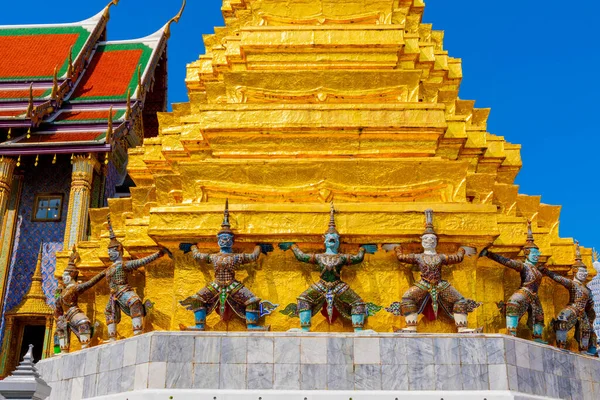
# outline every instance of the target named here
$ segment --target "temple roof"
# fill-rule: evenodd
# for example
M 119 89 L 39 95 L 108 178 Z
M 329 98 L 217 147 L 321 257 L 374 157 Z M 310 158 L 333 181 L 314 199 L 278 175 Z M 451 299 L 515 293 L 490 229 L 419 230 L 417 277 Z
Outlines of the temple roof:
M 105 41 L 110 6 L 118 4 L 118 0 L 112 0 L 102 11 L 87 20 L 75 23 L 40 25 L 0 26 L 0 59 L 12 61 L 0 64 L 0 155 L 14 155 L 91 152 L 110 152 L 116 145 L 124 149 L 141 144 L 143 138 L 157 135 L 156 111 L 164 111 L 166 107 L 166 45 L 170 32 L 170 24 L 178 21 L 181 13 L 152 35 L 138 39 L 119 41 Z M 144 112 L 146 103 L 151 104 L 149 112 Z

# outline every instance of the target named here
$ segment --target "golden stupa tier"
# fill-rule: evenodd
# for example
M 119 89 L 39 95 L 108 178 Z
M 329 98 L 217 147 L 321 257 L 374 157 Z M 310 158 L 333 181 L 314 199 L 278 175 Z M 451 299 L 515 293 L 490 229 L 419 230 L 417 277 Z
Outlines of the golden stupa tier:
M 160 135 L 129 151 L 129 172 L 136 184 L 129 199 L 109 200 L 109 209 L 91 210 L 91 240 L 77 246 L 82 258 L 81 268 L 90 274 L 108 265 L 106 215 L 110 210 L 116 233 L 132 258 L 154 252 L 157 243 L 168 247 L 176 254 L 173 262 L 164 257 L 136 277 L 133 287 L 151 304 L 146 329 L 178 330 L 179 324 L 192 325 L 193 315 L 177 303 L 212 280 L 211 266 L 200 266 L 177 249 L 180 242 L 195 242 L 205 251 L 218 251 L 215 234 L 219 230 L 225 199 L 229 198 L 232 229 L 236 234 L 236 250 L 250 250 L 255 242 L 295 241 L 308 251 L 321 249 L 331 201 L 335 203 L 343 251 L 355 251 L 360 243 L 400 243 L 419 252 L 419 236 L 424 231 L 423 210 L 433 208 L 442 251 L 455 251 L 460 244 L 481 248 L 493 244 L 493 251 L 518 258 L 526 238 L 527 220 L 533 221 L 533 232 L 545 263 L 567 274 L 575 258 L 573 240 L 558 237 L 559 206 L 542 205 L 540 197 L 520 195 L 514 180 L 521 166 L 520 147 L 486 131 L 489 109 L 475 109 L 474 102 L 457 98 L 462 75 L 460 59 L 450 57 L 443 47 L 443 33 L 422 22 L 424 2 L 417 0 L 223 0 L 223 13 L 227 25 L 204 37 L 207 53 L 188 66 L 186 81 L 191 102 L 174 105 L 172 113 L 159 113 Z M 468 318 L 471 326 L 483 326 L 486 332 L 499 332 L 506 324 L 495 303 L 506 300 L 519 284 L 518 274 L 488 260 L 473 257 L 445 270 L 445 277 L 464 295 L 484 303 Z M 280 312 L 319 276 L 295 260 L 291 254 L 278 250 L 237 274 L 257 296 L 281 305 L 266 321 L 277 331 L 298 327 L 299 320 Z M 384 307 L 399 299 L 419 274 L 399 265 L 392 254 L 380 249 L 359 267 L 346 268 L 341 277 L 368 302 Z M 540 293 L 548 322 L 566 302 L 568 292 L 545 280 Z M 368 320 L 367 328 L 388 332 L 405 322 L 382 310 Z M 88 301 L 103 326 L 102 313 L 109 291 L 100 283 Z M 313 320 L 313 330 L 351 331 L 351 324 L 338 321 L 331 325 L 319 315 Z M 242 322 L 222 323 L 215 314 L 208 318 L 208 330 L 243 330 Z M 454 332 L 454 324 L 441 320 L 421 324 L 423 331 Z M 121 335 L 132 331 L 125 318 L 118 329 Z M 584 262 L 591 264 L 591 250 L 583 249 Z M 57 273 L 66 265 L 66 252 Z

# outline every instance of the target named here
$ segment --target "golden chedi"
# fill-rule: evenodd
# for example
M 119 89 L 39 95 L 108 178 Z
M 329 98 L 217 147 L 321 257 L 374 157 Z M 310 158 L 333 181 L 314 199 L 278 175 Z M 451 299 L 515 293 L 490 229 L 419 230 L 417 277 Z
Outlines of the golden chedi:
M 461 59 L 451 57 L 443 47 L 443 33 L 422 22 L 424 3 L 419 0 L 374 0 L 370 1 L 326 0 L 224 0 L 222 9 L 227 25 L 204 37 L 207 53 L 187 66 L 188 103 L 173 105 L 173 112 L 159 114 L 160 135 L 129 151 L 129 174 L 135 182 L 130 198 L 109 200 L 109 209 L 91 210 L 91 239 L 78 245 L 82 260 L 79 268 L 93 273 L 107 266 L 108 231 L 104 223 L 110 211 L 116 235 L 126 249 L 125 258 L 139 258 L 155 252 L 158 244 L 173 251 L 174 261 L 164 257 L 129 280 L 147 306 L 146 330 L 174 330 L 194 324 L 194 315 L 178 303 L 213 280 L 211 267 L 178 250 L 179 243 L 195 243 L 202 253 L 218 252 L 215 235 L 221 224 L 224 200 L 229 199 L 230 224 L 236 236 L 235 252 L 251 252 L 256 243 L 296 242 L 305 252 L 321 252 L 323 229 L 329 215 L 331 200 L 335 203 L 337 229 L 341 238 L 340 252 L 356 254 L 361 243 L 400 244 L 405 253 L 420 253 L 424 210 L 434 210 L 439 253 L 455 254 L 461 246 L 484 248 L 511 258 L 522 258 L 529 219 L 544 262 L 555 272 L 567 273 L 574 257 L 573 240 L 558 237 L 559 206 L 542 205 L 539 197 L 519 194 L 514 180 L 521 167 L 520 148 L 485 130 L 489 109 L 474 108 L 474 101 L 458 99 L 462 76 Z M 277 249 L 235 275 L 256 296 L 280 305 L 265 321 L 276 332 L 298 327 L 300 322 L 293 312 L 297 297 L 320 278 L 310 265 L 298 262 L 292 253 Z M 382 309 L 399 300 L 419 278 L 418 270 L 398 264 L 395 254 L 380 249 L 373 255 L 367 254 L 360 265 L 344 267 L 342 278 L 368 305 L 372 315 L 365 321 L 365 328 L 385 333 L 404 326 L 405 322 Z M 466 298 L 483 303 L 469 315 L 468 328 L 483 327 L 484 333 L 506 332 L 505 320 L 496 303 L 507 300 L 520 284 L 519 274 L 485 258 L 472 257 L 443 268 L 444 279 Z M 569 294 L 545 279 L 538 291 L 546 316 L 556 315 Z M 88 299 L 88 316 L 95 310 L 101 336 L 108 338 L 101 313 L 109 298 L 108 288 L 98 285 Z M 331 324 L 325 315 L 317 314 L 312 319 L 311 331 L 351 332 L 353 323 L 340 317 Z M 419 332 L 457 332 L 454 322 L 442 315 L 435 321 L 419 316 Z M 214 313 L 206 319 L 206 330 L 245 330 L 243 319 L 222 320 Z M 119 325 L 118 338 L 132 334 L 129 320 Z M 520 337 L 531 337 L 523 320 L 517 331 Z M 68 258 L 68 252 L 59 261 L 57 274 L 61 274 Z M 582 249 L 583 262 L 590 264 L 591 251 Z

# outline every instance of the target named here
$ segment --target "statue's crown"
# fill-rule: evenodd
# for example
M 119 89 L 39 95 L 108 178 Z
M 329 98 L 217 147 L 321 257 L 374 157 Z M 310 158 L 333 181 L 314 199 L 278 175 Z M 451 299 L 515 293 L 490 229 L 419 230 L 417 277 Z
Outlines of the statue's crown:
M 72 252 L 69 258 L 67 267 L 64 272 L 73 273 L 79 273 L 78 269 L 77 264 L 80 260 L 80 256 L 76 249 L 76 245 L 74 245 L 72 249 Z
M 585 269 L 586 273 L 587 271 L 587 266 L 583 263 L 581 253 L 580 246 L 578 241 L 575 241 L 575 262 L 573 265 L 572 269 L 576 272 L 577 272 L 577 270 Z
M 330 217 L 328 229 L 325 233 L 326 234 L 335 234 L 339 235 L 339 234 L 336 228 L 335 217 L 335 210 L 333 202 L 331 202 L 330 209 Z
M 425 230 L 424 235 L 429 234 L 437 235 L 435 232 L 433 222 L 433 216 L 434 212 L 432 209 L 428 209 L 424 211 L 426 219 Z
M 527 255 L 531 249 L 534 248 L 539 250 L 539 247 L 535 244 L 533 235 L 532 230 L 532 221 L 528 219 L 527 224 L 527 238 L 526 243 L 523 248 L 524 251 Z
M 110 241 L 108 247 L 109 248 L 122 248 L 122 244 L 117 240 L 112 226 L 110 214 L 107 215 L 107 220 L 109 232 Z
M 233 235 L 234 234 L 232 230 L 231 229 L 229 219 L 229 214 L 228 199 L 226 199 L 223 221 L 221 225 L 221 229 L 218 233 L 218 235 L 225 234 L 229 234 Z

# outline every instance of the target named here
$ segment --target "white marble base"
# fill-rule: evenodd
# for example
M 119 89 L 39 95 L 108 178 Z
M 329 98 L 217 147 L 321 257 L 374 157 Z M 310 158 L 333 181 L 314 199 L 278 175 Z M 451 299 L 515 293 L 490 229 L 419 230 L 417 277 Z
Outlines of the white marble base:
M 360 392 L 352 391 L 281 391 L 271 390 L 265 391 L 237 390 L 146 390 L 127 393 L 127 400 L 162 400 L 170 398 L 181 400 L 269 400 L 393 400 L 428 400 L 442 398 L 446 400 L 552 400 L 551 398 L 524 394 L 507 391 L 424 391 L 420 392 L 410 391 L 364 391 Z M 123 394 L 98 397 L 89 400 L 123 400 Z
M 171 395 L 175 391 L 186 393 L 213 393 L 206 398 L 222 400 L 227 393 L 246 394 L 263 393 L 247 399 L 262 400 L 277 398 L 278 391 L 301 391 L 300 400 L 326 398 L 352 400 L 367 398 L 393 400 L 407 394 L 437 393 L 431 400 L 450 399 L 453 393 L 461 393 L 462 399 L 471 394 L 478 400 L 497 398 L 488 396 L 519 394 L 518 399 L 545 398 L 579 400 L 600 400 L 600 359 L 559 350 L 550 346 L 499 334 L 402 334 L 380 333 L 362 334 L 340 333 L 258 332 L 153 332 L 147 334 L 41 361 L 36 365 L 42 377 L 54 389 L 48 400 L 113 399 L 123 399 L 144 390 Z M 326 393 L 328 397 L 314 397 L 320 393 Z

